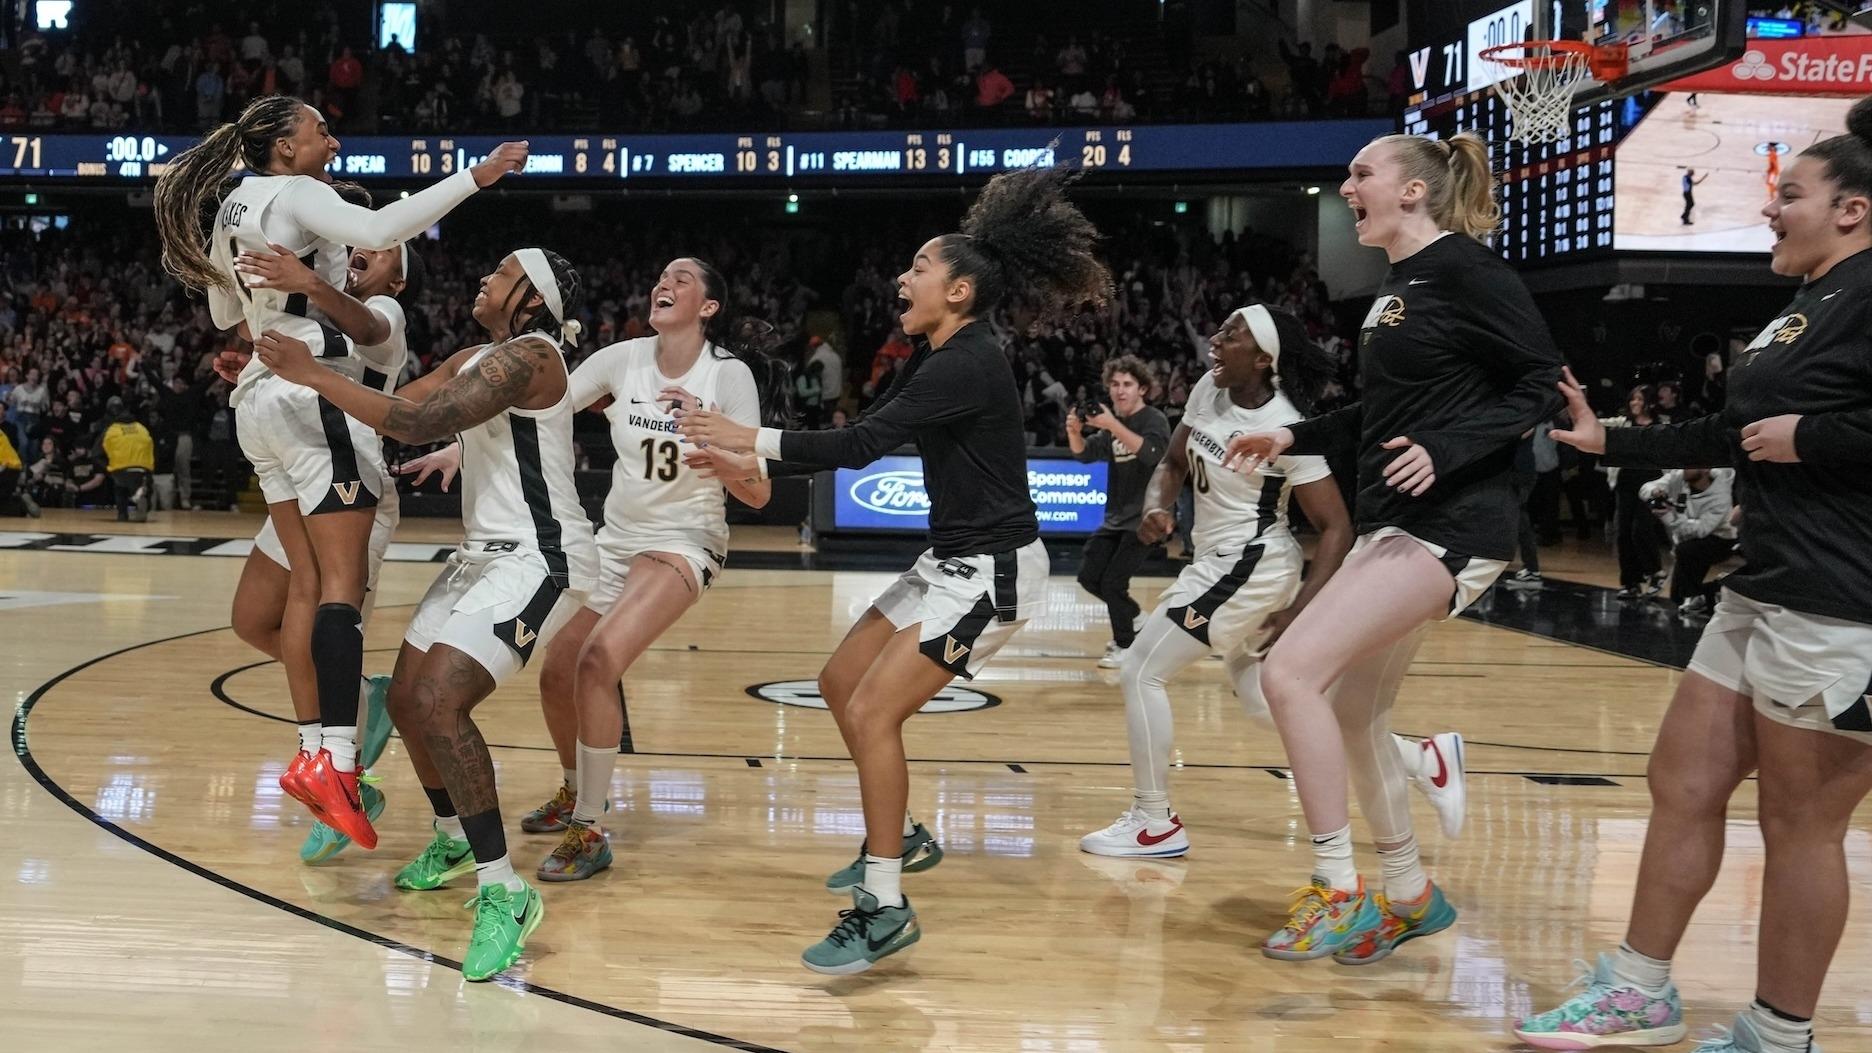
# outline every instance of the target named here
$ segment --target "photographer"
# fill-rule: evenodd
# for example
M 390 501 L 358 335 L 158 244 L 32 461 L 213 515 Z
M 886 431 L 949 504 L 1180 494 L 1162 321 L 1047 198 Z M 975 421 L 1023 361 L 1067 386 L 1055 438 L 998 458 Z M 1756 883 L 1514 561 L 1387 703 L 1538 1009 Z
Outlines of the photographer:
M 1107 605 L 1113 639 L 1098 664 L 1102 668 L 1117 668 L 1136 634 L 1140 607 L 1130 595 L 1130 580 L 1149 549 L 1137 536 L 1146 488 L 1172 434 L 1166 415 L 1144 403 L 1149 374 L 1147 365 L 1134 355 L 1123 355 L 1108 361 L 1103 370 L 1103 391 L 1096 391 L 1066 414 L 1065 429 L 1070 450 L 1081 463 L 1103 460 L 1111 462 L 1104 522 L 1086 543 L 1077 582 Z M 1083 432 L 1087 426 L 1100 430 L 1088 438 Z
M 1734 505 L 1732 493 L 1733 469 L 1688 468 L 1669 472 L 1642 487 L 1639 494 L 1668 532 L 1675 552 L 1670 597 L 1684 617 L 1710 613 L 1714 588 L 1706 588 L 1702 581 L 1712 567 L 1733 554 L 1737 543 L 1732 514 Z

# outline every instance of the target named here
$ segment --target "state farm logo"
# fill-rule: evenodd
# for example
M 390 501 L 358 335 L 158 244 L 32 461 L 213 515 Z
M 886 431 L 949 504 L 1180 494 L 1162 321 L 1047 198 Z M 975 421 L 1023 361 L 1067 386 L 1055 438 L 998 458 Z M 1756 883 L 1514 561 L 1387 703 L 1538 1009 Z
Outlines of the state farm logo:
M 924 486 L 923 472 L 913 470 L 893 470 L 870 474 L 857 479 L 849 488 L 849 496 L 861 507 L 884 515 L 917 516 L 927 515 L 930 510 L 930 501 Z
M 1732 67 L 1732 76 L 1744 81 L 1756 79 L 1765 81 L 1775 79 L 1776 71 L 1769 63 L 1766 55 L 1762 50 L 1751 50 L 1746 52 L 1742 58 Z

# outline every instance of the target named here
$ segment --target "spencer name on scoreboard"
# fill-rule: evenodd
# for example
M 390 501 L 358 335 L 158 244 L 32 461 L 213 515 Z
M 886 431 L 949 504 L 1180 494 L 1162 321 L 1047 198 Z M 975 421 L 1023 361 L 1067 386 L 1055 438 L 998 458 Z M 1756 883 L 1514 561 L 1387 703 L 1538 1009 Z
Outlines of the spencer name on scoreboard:
M 886 132 L 529 136 L 528 175 L 587 181 L 648 179 L 678 181 L 859 177 L 976 176 L 1040 165 L 1064 164 L 1096 173 L 1275 168 L 1339 167 L 1368 140 L 1390 129 L 1382 119 L 1228 125 L 990 129 Z M 149 180 L 161 175 L 169 161 L 197 140 L 183 136 L 0 134 L 0 178 Z M 427 180 L 449 176 L 486 158 L 504 136 L 346 136 L 329 170 L 335 177 Z

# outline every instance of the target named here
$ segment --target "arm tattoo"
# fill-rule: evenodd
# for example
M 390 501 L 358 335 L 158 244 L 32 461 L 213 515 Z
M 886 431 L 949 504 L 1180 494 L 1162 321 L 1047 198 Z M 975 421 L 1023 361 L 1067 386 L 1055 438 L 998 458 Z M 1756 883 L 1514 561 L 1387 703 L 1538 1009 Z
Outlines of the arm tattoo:
M 551 366 L 549 356 L 558 353 L 543 340 L 521 338 L 497 345 L 481 357 L 472 370 L 459 372 L 420 402 L 399 402 L 387 412 L 381 431 L 408 443 L 426 443 L 441 440 L 486 421 L 525 399 L 537 374 Z

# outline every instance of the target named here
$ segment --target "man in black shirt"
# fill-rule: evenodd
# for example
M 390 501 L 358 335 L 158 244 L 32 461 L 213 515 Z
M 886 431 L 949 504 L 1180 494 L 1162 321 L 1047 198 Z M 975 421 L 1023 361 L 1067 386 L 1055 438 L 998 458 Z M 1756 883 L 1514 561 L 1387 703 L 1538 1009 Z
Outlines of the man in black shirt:
M 1082 420 L 1075 409 L 1066 417 L 1066 434 L 1071 451 L 1080 462 L 1110 461 L 1105 521 L 1086 543 L 1078 583 L 1107 606 L 1113 637 L 1098 665 L 1103 668 L 1116 668 L 1135 637 L 1140 607 L 1130 594 L 1130 580 L 1150 547 L 1137 538 L 1146 488 L 1169 443 L 1171 431 L 1166 415 L 1145 403 L 1149 368 L 1136 356 L 1126 355 L 1108 361 L 1102 377 L 1112 405 L 1091 407 L 1097 411 Z M 1083 434 L 1087 425 L 1098 430 L 1090 438 Z

